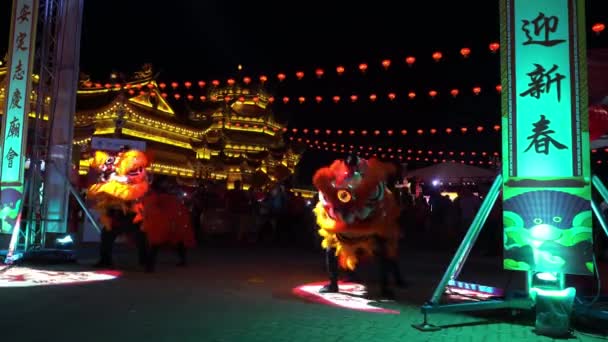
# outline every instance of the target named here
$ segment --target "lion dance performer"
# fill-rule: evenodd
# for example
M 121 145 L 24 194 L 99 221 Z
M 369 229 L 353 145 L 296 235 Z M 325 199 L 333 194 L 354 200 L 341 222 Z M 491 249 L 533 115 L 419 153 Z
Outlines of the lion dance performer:
M 135 233 L 137 247 L 139 254 L 139 263 L 145 266 L 147 254 L 146 245 L 146 235 L 140 228 L 143 218 L 143 207 L 141 200 L 148 190 L 148 184 L 146 168 L 149 164 L 147 156 L 141 151 L 125 148 L 116 154 L 100 151 L 96 151 L 90 166 L 100 171 L 98 182 L 89 187 L 87 196 L 96 202 L 96 208 L 101 214 L 100 220 L 103 226 L 101 234 L 100 259 L 96 265 L 98 267 L 113 267 L 112 250 L 114 242 L 117 236 L 123 233 Z
M 398 219 L 399 215 L 399 208 L 393 195 L 386 186 L 386 181 L 389 175 L 396 171 L 393 165 L 380 162 L 376 159 L 366 160 L 351 155 L 345 160 L 336 160 L 330 166 L 318 169 L 313 178 L 313 183 L 319 192 L 319 201 L 314 210 L 319 228 L 319 234 L 323 237 L 322 244 L 327 253 L 327 264 L 331 282 L 322 288 L 321 292 L 338 292 L 338 265 L 343 269 L 352 270 L 356 268 L 360 256 L 377 256 L 380 263 L 380 283 L 382 296 L 392 296 L 388 283 L 388 273 L 390 267 L 399 285 L 403 284 L 396 262 L 398 249 L 399 233 Z

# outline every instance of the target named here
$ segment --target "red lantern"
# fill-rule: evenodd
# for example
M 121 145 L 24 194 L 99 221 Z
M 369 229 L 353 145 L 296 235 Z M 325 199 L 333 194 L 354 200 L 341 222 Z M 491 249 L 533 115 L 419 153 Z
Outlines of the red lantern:
M 501 127 L 499 126 L 501 125 L 494 125 L 493 128 L 495 131 L 499 131 Z
M 316 96 L 315 99 L 317 103 L 321 103 L 322 101 L 322 97 L 320 96 Z
M 371 94 L 369 97 L 370 101 L 374 102 L 377 98 L 377 95 L 375 94 Z
M 277 77 L 279 81 L 283 81 L 286 77 L 286 75 L 282 73 L 279 73 L 277 76 Z
M 216 102 L 218 100 L 217 96 L 214 95 L 210 97 L 211 101 Z
M 132 89 L 131 89 L 127 92 L 131 95 L 134 95 L 135 91 Z
M 380 131 L 379 130 L 375 130 L 374 133 L 374 135 L 379 135 L 380 133 Z M 381 148 L 378 149 L 381 150 Z
M 289 97 L 285 96 L 284 98 L 283 96 L 283 103 L 286 104 L 289 102 Z
M 481 93 L 481 88 L 479 87 L 475 87 L 473 88 L 473 92 L 475 95 L 479 95 L 480 91 Z
M 333 96 L 333 98 L 332 98 L 335 103 L 338 103 L 340 101 L 340 97 L 338 96 Z
M 201 89 L 202 88 L 206 85 L 206 82 L 204 81 L 198 81 L 198 85 Z
M 245 97 L 241 96 L 238 98 L 239 103 L 240 102 L 244 102 L 245 101 Z
M 268 98 L 268 102 L 270 103 L 274 103 L 275 102 L 275 98 L 271 96 L 271 97 Z
M 368 65 L 366 63 L 363 63 L 359 64 L 359 69 L 361 72 L 365 72 L 368 68 Z
M 355 133 L 355 131 L 353 130 L 349 130 L 349 134 L 352 135 L 356 134 Z
M 459 90 L 457 89 L 452 89 L 450 92 L 450 94 L 454 97 L 455 97 L 459 94 Z
M 200 96 L 200 98 L 199 96 L 200 100 L 204 102 L 205 100 L 206 102 L 206 96 Z
M 192 83 L 190 81 L 186 81 L 184 84 L 187 89 L 189 89 L 191 87 Z
M 362 130 L 361 133 L 363 135 L 367 135 L 368 131 L 367 133 L 367 130 Z M 370 148 L 371 150 L 371 147 Z
M 293 128 L 292 131 L 293 133 L 297 133 L 298 131 L 298 129 L 297 128 Z
M 394 132 L 392 131 L 394 130 L 388 130 L 387 133 L 389 136 L 392 136 Z
M 432 58 L 437 62 L 439 62 L 443 56 L 441 52 L 437 51 L 432 54 Z
M 400 133 L 403 135 L 406 135 L 407 134 L 407 130 L 403 129 L 403 131 L 402 129 Z
M 502 87 L 500 84 L 495 87 L 496 91 L 500 93 L 502 91 Z
M 299 103 L 302 104 L 305 102 L 305 97 L 302 97 L 302 96 L 298 98 Z
M 476 128 L 478 132 L 481 132 L 485 129 L 481 126 L 479 126 Z
M 448 134 L 452 133 L 452 129 L 450 128 L 446 128 L 445 130 L 447 134 Z
M 228 78 L 227 83 L 229 86 L 233 86 L 235 84 L 235 80 L 233 79 L 229 79 Z
M 434 134 L 438 131 L 436 129 L 432 128 L 431 127 L 430 132 L 432 134 Z
M 345 69 L 343 66 L 338 66 L 336 69 L 336 71 L 338 75 L 342 75 L 344 73 Z
M 257 104 L 259 101 L 259 97 L 257 96 L 255 96 L 252 98 L 253 102 Z
M 414 92 L 409 92 L 408 94 L 408 98 L 412 100 L 416 97 L 416 93 Z
M 297 73 L 296 71 L 296 77 L 299 79 L 297 80 L 301 80 L 304 76 L 304 72 L 300 71 L 298 71 Z
M 111 84 L 107 83 L 103 86 L 107 89 L 109 89 L 113 86 Z
M 352 102 L 356 102 L 358 98 L 358 96 L 356 95 L 351 95 L 350 98 Z
M 151 89 L 155 87 L 154 86 L 152 83 L 148 83 L 147 86 L 150 90 Z M 114 84 L 116 85 L 114 86 L 119 88 L 120 86 L 120 84 Z
M 229 96 L 225 96 L 224 99 L 225 102 L 229 102 L 231 99 L 231 97 Z
M 605 25 L 602 23 L 597 23 L 592 26 L 592 31 L 596 34 L 600 34 L 605 29 Z
M 421 135 L 425 132 L 421 129 L 418 129 L 417 132 L 417 134 Z
M 489 48 L 492 53 L 494 53 L 500 48 L 500 44 L 496 42 L 493 42 L 489 44 Z
M 263 75 L 262 74 L 259 78 L 259 79 L 261 83 L 265 83 L 268 79 L 267 76 Z
M 174 93 L 174 97 L 177 101 L 178 100 L 181 98 L 181 95 L 177 93 L 175 95 Z
M 461 130 L 462 133 L 465 133 L 469 130 L 465 127 L 462 127 Z
M 341 130 L 337 130 L 337 134 L 340 135 L 344 134 L 343 133 L 343 131 Z M 342 148 L 344 145 L 345 144 L 342 144 Z
M 319 134 L 320 130 L 319 129 L 315 129 L 313 130 L 314 134 Z
M 251 78 L 246 76 L 246 77 L 243 78 L 244 85 L 245 84 L 247 85 L 250 84 L 251 80 Z
M 471 50 L 468 48 L 465 47 L 461 49 L 460 52 L 463 57 L 466 58 L 470 55 Z
M 324 70 L 320 68 L 316 69 L 315 72 L 316 76 L 320 78 L 321 77 L 323 76 L 324 72 Z
M 395 93 L 394 93 L 389 93 L 388 96 L 389 100 L 393 101 L 394 99 L 395 101 L 396 95 Z
M 432 90 L 430 91 L 429 92 L 429 96 L 432 98 L 436 97 L 438 93 L 436 92 L 438 91 Z
M 164 90 L 166 88 L 166 84 L 164 83 L 160 83 L 159 86 L 161 89 L 162 90 Z
M 171 85 L 173 89 L 176 89 L 178 87 L 178 83 L 176 82 L 172 82 Z
M 188 100 L 191 101 L 193 100 L 194 96 L 190 94 L 188 94 L 187 97 Z
M 328 135 L 331 135 L 331 130 L 328 129 L 324 132 Z M 335 146 L 335 143 L 332 145 Z
M 391 64 L 391 61 L 387 59 L 381 62 L 383 67 L 384 67 L 387 71 Z
M 220 83 L 219 80 L 213 80 L 212 83 L 212 85 L 216 87 L 219 86 Z
M 309 130 L 306 128 L 301 131 L 305 134 L 307 134 Z
M 410 67 L 414 64 L 416 60 L 416 58 L 412 56 L 408 56 L 405 60 L 409 67 L 410 65 Z
M 161 96 L 164 98 L 167 98 L 168 94 L 163 92 L 162 94 L 161 92 Z

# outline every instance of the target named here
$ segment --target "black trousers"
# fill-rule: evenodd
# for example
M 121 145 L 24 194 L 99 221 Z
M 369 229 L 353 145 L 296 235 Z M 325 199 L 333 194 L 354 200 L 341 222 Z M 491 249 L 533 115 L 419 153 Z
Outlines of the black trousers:
M 336 255 L 336 248 L 328 248 L 325 250 L 326 254 L 326 268 L 329 276 L 330 284 L 334 284 L 337 285 L 339 277 L 339 267 L 338 258 Z M 350 270 L 345 271 L 345 272 L 349 280 L 354 281 L 358 278 L 355 272 Z
M 404 284 L 397 259 L 395 258 L 391 258 L 388 254 L 387 241 L 380 237 L 375 237 L 376 247 L 376 252 L 379 264 L 379 280 L 380 286 L 382 290 L 388 290 L 389 286 L 389 277 L 392 275 L 396 284 L 400 285 Z
M 146 266 L 148 270 L 154 270 L 156 263 L 158 252 L 162 246 L 159 245 L 149 246 L 149 251 Z M 186 265 L 186 248 L 183 243 L 179 243 L 176 247 L 176 251 L 179 261 L 179 265 Z
M 135 240 L 138 251 L 138 260 L 140 265 L 145 265 L 147 261 L 147 238 L 145 233 L 140 230 L 139 224 L 129 224 L 117 227 L 113 227 L 110 231 L 104 229 L 101 234 L 100 257 L 99 264 L 110 265 L 113 263 L 112 252 L 115 241 L 120 234 L 129 233 L 135 233 Z

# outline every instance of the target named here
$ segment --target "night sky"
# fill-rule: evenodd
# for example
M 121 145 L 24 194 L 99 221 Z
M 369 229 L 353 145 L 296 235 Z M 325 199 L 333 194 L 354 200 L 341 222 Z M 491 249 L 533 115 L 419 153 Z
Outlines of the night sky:
M 491 53 L 487 45 L 499 39 L 498 1 L 378 1 L 368 2 L 336 1 L 276 2 L 207 0 L 203 1 L 161 1 L 87 0 L 85 4 L 81 52 L 81 71 L 91 75 L 92 79 L 105 82 L 113 70 L 131 74 L 145 63 L 152 63 L 160 74 L 159 81 L 191 81 L 251 77 L 256 80 L 263 73 L 273 79 L 268 83 L 278 99 L 288 95 L 292 100 L 285 106 L 279 99 L 274 107 L 277 117 L 288 122 L 290 128 L 331 129 L 333 134 L 309 138 L 332 142 L 430 150 L 481 151 L 500 151 L 500 134 L 492 130 L 493 125 L 500 123 L 500 96 L 494 88 L 500 83 L 499 53 Z M 335 130 L 363 129 L 406 130 L 410 132 L 405 138 L 398 134 L 349 138 L 335 135 Z M 608 12 L 600 4 L 606 0 L 588 0 L 587 5 L 587 27 L 598 21 L 606 22 Z M 1 1 L 0 6 L 0 47 L 6 46 L 11 1 Z M 320 154 L 306 153 L 307 168 L 313 168 L 337 156 Z M 588 31 L 589 48 L 608 47 L 608 31 L 597 37 Z M 458 133 L 417 136 L 416 130 L 435 128 L 442 132 L 449 127 Z M 474 128 L 480 125 L 486 127 L 482 133 L 472 132 L 461 134 L 458 129 L 463 126 Z M 430 55 L 439 50 L 445 56 L 440 63 L 434 62 Z M 409 54 L 416 57 L 415 67 L 408 67 L 404 60 Z M 459 52 L 464 46 L 471 49 L 470 58 L 463 58 Z M 316 68 L 323 68 L 326 74 L 320 80 L 313 75 Z M 369 69 L 364 75 L 356 68 L 361 63 L 368 63 Z M 283 71 L 288 77 L 283 83 L 276 82 L 276 75 Z M 308 75 L 301 81 L 296 81 L 295 72 L 302 70 Z M 339 64 L 346 68 L 345 75 L 338 77 L 335 71 Z M 380 62 L 389 58 L 393 65 L 385 71 Z M 378 100 L 372 104 L 368 99 L 370 93 L 378 93 Z M 448 92 L 457 87 L 461 94 L 454 99 Z M 414 101 L 407 99 L 407 93 L 413 90 L 418 94 Z M 482 87 L 481 95 L 474 96 L 471 89 L 476 86 Z M 434 88 L 440 94 L 431 100 L 427 93 Z M 337 105 L 330 100 L 335 94 L 344 99 Z M 390 102 L 385 95 L 393 91 L 398 97 Z M 302 105 L 297 103 L 297 96 L 305 96 L 308 101 Z M 325 98 L 321 105 L 313 101 L 316 94 Z M 356 93 L 360 99 L 354 104 L 348 98 Z M 240 63 L 243 71 L 236 70 Z

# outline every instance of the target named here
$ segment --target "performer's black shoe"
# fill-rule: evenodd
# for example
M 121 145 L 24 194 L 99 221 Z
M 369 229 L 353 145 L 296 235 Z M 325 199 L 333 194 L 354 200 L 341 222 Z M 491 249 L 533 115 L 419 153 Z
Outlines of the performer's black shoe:
M 338 285 L 335 283 L 329 283 L 321 288 L 319 291 L 319 293 L 335 293 L 339 292 Z

